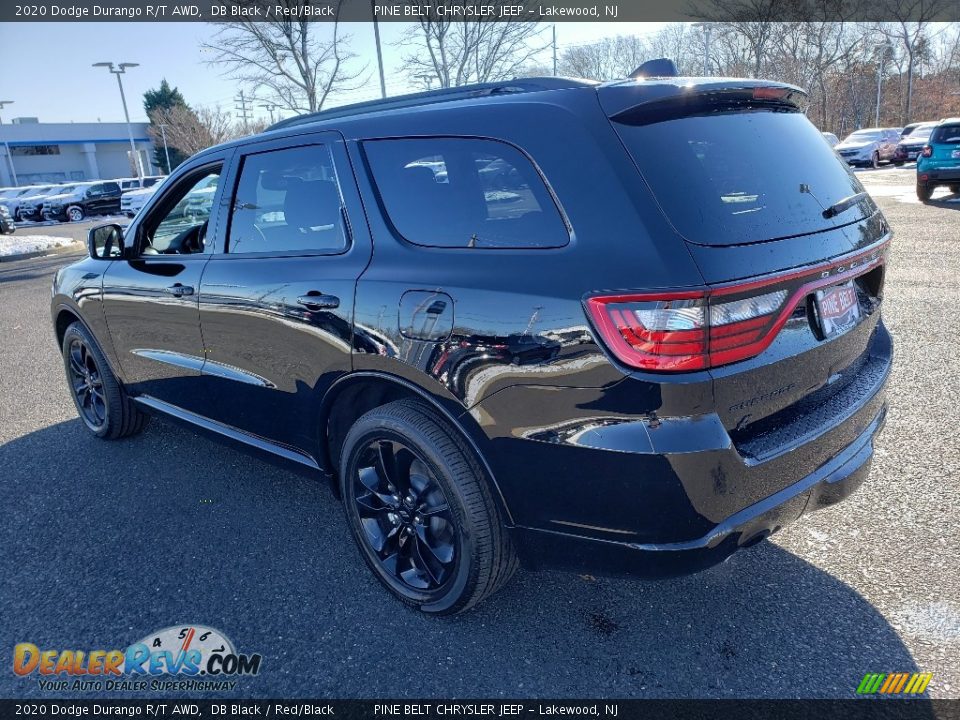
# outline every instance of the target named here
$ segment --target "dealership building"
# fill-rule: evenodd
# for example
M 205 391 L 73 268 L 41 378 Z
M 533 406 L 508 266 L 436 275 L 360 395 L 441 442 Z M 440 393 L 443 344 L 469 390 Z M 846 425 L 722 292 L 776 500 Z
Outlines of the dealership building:
M 110 179 L 137 175 L 135 160 L 131 156 L 130 141 L 126 123 L 41 123 L 35 118 L 15 118 L 12 123 L 0 124 L 0 187 L 73 181 Z M 148 123 L 131 123 L 135 143 L 145 174 L 157 174 L 153 161 L 153 144 L 147 132 Z

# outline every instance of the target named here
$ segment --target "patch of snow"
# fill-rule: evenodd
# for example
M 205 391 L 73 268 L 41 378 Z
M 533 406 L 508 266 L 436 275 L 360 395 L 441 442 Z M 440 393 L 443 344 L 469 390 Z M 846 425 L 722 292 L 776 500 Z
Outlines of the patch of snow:
M 0 256 L 10 256 L 51 250 L 55 248 L 74 244 L 75 242 L 72 238 L 43 235 L 15 235 L 0 235 Z

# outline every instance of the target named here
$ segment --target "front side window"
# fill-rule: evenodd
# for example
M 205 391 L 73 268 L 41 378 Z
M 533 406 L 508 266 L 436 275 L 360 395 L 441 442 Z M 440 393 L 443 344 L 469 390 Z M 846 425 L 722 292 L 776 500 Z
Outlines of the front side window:
M 366 141 L 364 147 L 374 179 L 391 222 L 403 238 L 417 245 L 453 248 L 542 248 L 561 247 L 569 243 L 569 232 L 558 208 L 539 173 L 529 159 L 513 146 L 498 141 L 468 138 L 419 138 Z
M 269 252 L 312 253 L 328 254 L 343 252 L 348 245 L 340 191 L 330 150 L 326 145 L 313 145 L 252 154 L 244 159 L 232 207 L 227 250 L 230 254 L 243 254 Z
M 165 254 L 191 254 L 204 252 L 206 243 L 206 230 L 212 210 L 222 166 L 216 165 L 198 171 L 181 180 L 170 194 L 148 218 L 144 227 L 145 245 L 141 253 L 146 255 Z

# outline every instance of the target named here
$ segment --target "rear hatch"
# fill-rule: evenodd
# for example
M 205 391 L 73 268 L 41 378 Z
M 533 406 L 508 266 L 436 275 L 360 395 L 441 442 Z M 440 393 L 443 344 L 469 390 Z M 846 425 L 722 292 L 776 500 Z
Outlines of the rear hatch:
M 885 243 L 890 230 L 862 185 L 802 113 L 804 94 L 795 87 L 765 81 L 670 78 L 608 85 L 598 88 L 600 103 L 663 213 L 698 264 L 707 288 L 702 291 L 639 295 L 631 307 L 629 298 L 601 301 L 610 312 L 591 309 L 595 323 L 600 318 L 633 348 L 647 354 L 668 353 L 678 362 L 633 361 L 627 349 L 617 356 L 643 369 L 666 372 L 707 368 L 712 373 L 717 410 L 735 441 L 763 456 L 754 442 L 758 436 L 803 418 L 827 406 L 867 371 L 882 292 Z
M 934 169 L 956 167 L 960 168 L 960 122 L 938 125 L 931 134 L 929 142 L 932 149 L 931 159 L 935 161 Z

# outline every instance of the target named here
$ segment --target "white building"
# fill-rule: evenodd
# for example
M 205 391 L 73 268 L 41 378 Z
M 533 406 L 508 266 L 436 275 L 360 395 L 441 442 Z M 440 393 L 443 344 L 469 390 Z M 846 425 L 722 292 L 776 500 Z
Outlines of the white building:
M 81 180 L 103 180 L 137 175 L 135 162 L 131 157 L 129 137 L 126 123 L 40 123 L 34 118 L 17 118 L 10 124 L 0 124 L 0 187 Z M 132 123 L 135 144 L 146 175 L 156 174 L 153 162 L 153 145 L 147 131 L 148 123 Z M 14 183 L 11 163 L 17 179 Z

